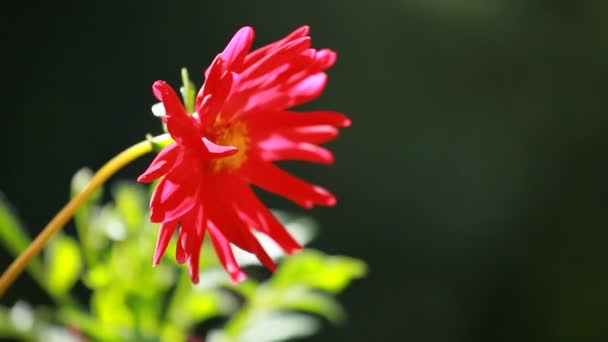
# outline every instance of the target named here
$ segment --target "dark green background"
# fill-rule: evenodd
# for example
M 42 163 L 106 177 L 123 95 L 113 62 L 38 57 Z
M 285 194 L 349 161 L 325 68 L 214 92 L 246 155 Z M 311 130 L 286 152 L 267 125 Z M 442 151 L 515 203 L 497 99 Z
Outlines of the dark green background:
M 258 45 L 277 39 L 302 24 L 311 24 L 314 47 L 336 49 L 339 57 L 324 95 L 306 108 L 343 110 L 354 123 L 331 146 L 338 158 L 334 167 L 289 165 L 292 170 L 335 191 L 339 198 L 338 207 L 311 212 L 322 224 L 321 236 L 312 246 L 331 253 L 351 255 L 369 261 L 370 275 L 352 286 L 340 298 L 349 312 L 349 322 L 340 328 L 327 327 L 313 341 L 597 341 L 608 336 L 608 208 L 607 159 L 608 1 L 497 0 L 261 1 L 113 1 L 21 3 L 19 9 L 2 9 L 2 143 L 0 189 L 18 209 L 22 219 L 35 233 L 67 199 L 70 176 L 83 165 L 95 168 L 123 148 L 161 129 L 150 111 L 152 82 L 160 78 L 179 85 L 179 67 L 188 66 L 198 84 L 203 80 L 200 74 L 238 28 L 246 24 L 256 27 Z M 6 298 L 25 297 L 45 301 L 25 276 Z M 133 178 L 143 170 L 150 157 L 127 168 L 118 178 Z M 293 209 L 286 201 L 268 196 L 271 206 Z M 4 252 L 0 265 L 3 269 L 10 261 Z

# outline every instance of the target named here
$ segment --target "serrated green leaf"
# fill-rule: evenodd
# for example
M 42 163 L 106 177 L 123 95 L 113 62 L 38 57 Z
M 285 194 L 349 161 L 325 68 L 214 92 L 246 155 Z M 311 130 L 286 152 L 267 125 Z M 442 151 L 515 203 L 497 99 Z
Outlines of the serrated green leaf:
M 68 292 L 77 280 L 82 268 L 82 260 L 79 248 L 77 242 L 72 238 L 64 234 L 59 234 L 51 241 L 45 253 L 46 266 L 46 284 L 49 291 L 54 294 L 58 295 L 62 295 Z
M 366 274 L 367 268 L 365 263 L 360 260 L 343 256 L 327 256 L 317 251 L 307 250 L 286 259 L 272 278 L 272 284 L 278 288 L 285 288 L 294 285 L 303 285 L 333 293 L 339 292 L 350 283 L 353 279 L 362 277 Z

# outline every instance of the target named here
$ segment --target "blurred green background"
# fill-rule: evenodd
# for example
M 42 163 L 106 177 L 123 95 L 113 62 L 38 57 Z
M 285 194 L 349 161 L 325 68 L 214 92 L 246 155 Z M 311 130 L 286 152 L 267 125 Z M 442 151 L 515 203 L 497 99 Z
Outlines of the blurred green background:
M 281 37 L 300 25 L 310 24 L 314 47 L 336 49 L 339 57 L 323 97 L 305 107 L 345 111 L 354 124 L 330 145 L 337 157 L 334 167 L 287 164 L 289 169 L 336 192 L 339 206 L 310 212 L 321 224 L 320 237 L 312 246 L 326 252 L 363 258 L 371 265 L 368 277 L 353 284 L 340 298 L 349 314 L 348 324 L 338 328 L 328 326 L 311 341 L 596 341 L 608 337 L 608 206 L 607 159 L 608 1 L 518 0 L 238 1 L 152 1 L 140 2 L 117 1 L 20 3 L 16 9 L 2 11 L 3 44 L 2 141 L 0 189 L 15 206 L 24 222 L 36 233 L 68 198 L 70 177 L 82 166 L 96 167 L 149 132 L 160 133 L 159 121 L 150 114 L 152 82 L 160 78 L 178 86 L 180 66 L 188 67 L 199 85 L 203 70 L 239 27 L 251 24 L 257 31 L 256 47 Z M 24 275 L 3 299 L 7 304 L 24 297 L 38 304 L 48 301 Z M 128 167 L 117 178 L 135 178 L 152 158 L 148 157 Z M 274 196 L 264 196 L 271 207 L 300 210 Z M 2 251 L 0 265 L 4 269 L 11 259 Z

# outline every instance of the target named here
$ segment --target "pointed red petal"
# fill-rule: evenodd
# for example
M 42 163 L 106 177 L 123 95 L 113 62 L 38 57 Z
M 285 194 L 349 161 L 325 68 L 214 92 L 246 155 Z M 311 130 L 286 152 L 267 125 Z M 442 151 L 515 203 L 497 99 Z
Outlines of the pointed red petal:
M 178 96 L 166 82 L 162 81 L 156 81 L 153 86 L 154 95 L 163 103 L 166 113 L 162 120 L 167 124 L 167 128 L 172 137 L 179 145 L 190 146 L 199 148 L 200 144 L 199 131 L 197 122 L 192 116 L 187 114 Z
M 199 115 L 199 121 L 203 130 L 208 124 L 214 122 L 218 114 L 221 112 L 225 102 L 231 92 L 234 83 L 237 76 L 231 72 L 224 72 L 226 63 L 220 54 L 210 68 L 210 73 L 203 86 L 198 93 L 196 101 L 196 110 Z
M 285 128 L 275 130 L 275 133 L 286 137 L 295 142 L 306 142 L 316 144 L 321 144 L 332 140 L 338 136 L 339 132 L 337 128 L 327 125 L 317 125 L 315 126 L 305 126 Z
M 286 253 L 291 254 L 302 249 L 300 245 L 289 233 L 270 211 L 265 207 L 246 183 L 241 180 L 236 180 L 232 181 L 231 194 L 235 200 L 235 204 L 246 223 L 251 226 L 264 233 L 274 240 Z
M 183 242 L 187 239 L 187 235 L 186 231 L 182 225 L 179 230 L 178 239 L 176 245 L 176 261 L 181 264 L 185 263 L 188 259 L 189 256 L 184 246 Z
M 230 156 L 236 154 L 239 150 L 235 147 L 231 146 L 226 146 L 218 145 L 203 137 L 202 140 L 207 150 L 210 154 L 210 156 L 214 158 L 218 158 Z
M 252 44 L 254 36 L 254 30 L 250 27 L 243 27 L 235 34 L 222 53 L 222 55 L 227 61 L 227 68 L 236 68 L 240 67 Z
M 243 62 L 247 55 L 252 44 L 254 36 L 254 30 L 250 27 L 243 27 L 235 34 L 222 53 L 218 54 L 215 58 L 221 57 L 226 62 L 225 66 L 221 70 L 223 72 L 230 69 L 241 69 Z M 210 73 L 211 75 L 213 63 L 206 69 L 204 74 L 205 78 L 209 78 Z
M 206 96 L 213 94 L 212 90 L 217 84 L 220 80 L 225 71 L 225 61 L 221 55 L 222 54 L 218 54 L 212 62 L 205 72 L 205 81 L 203 85 L 199 91 L 195 100 L 195 107 L 197 112 L 198 112 Z
M 277 268 L 273 261 L 263 248 L 252 232 L 248 224 L 239 218 L 233 207 L 232 198 L 218 197 L 218 198 L 207 201 L 206 205 L 209 209 L 210 220 L 221 232 L 229 241 L 245 251 L 255 254 L 258 259 L 268 268 L 273 271 Z M 218 179 L 215 185 L 217 187 L 216 191 L 222 189 L 222 192 L 228 186 L 224 180 Z
M 276 111 L 257 115 L 252 115 L 244 116 L 242 119 L 247 121 L 247 125 L 252 136 L 259 135 L 265 135 L 274 132 L 279 129 L 301 127 L 327 125 L 337 127 L 347 127 L 351 125 L 351 120 L 341 113 L 333 111 L 291 112 L 293 111 Z
M 160 177 L 165 174 L 174 166 L 174 162 L 176 161 L 178 152 L 178 147 L 176 143 L 171 143 L 171 144 L 162 149 L 152 162 L 145 172 L 138 177 L 136 181 L 146 183 L 154 180 Z
M 215 226 L 211 222 L 208 227 L 209 234 L 216 253 L 220 261 L 230 276 L 232 282 L 237 283 L 247 278 L 247 276 L 240 268 L 235 258 L 229 242 Z
M 251 160 L 246 164 L 247 169 L 244 172 L 252 183 L 267 191 L 283 196 L 300 205 L 306 208 L 312 208 L 315 204 L 327 206 L 331 206 L 335 205 L 336 201 L 335 197 L 328 191 L 321 187 L 306 182 L 288 173 L 276 166 L 270 163 L 258 160 Z
M 334 65 L 337 59 L 337 54 L 333 51 L 329 49 L 324 49 L 319 51 L 318 51 L 316 55 L 318 66 L 321 70 L 324 70 Z
M 162 179 L 154 190 L 151 199 L 150 205 L 151 211 L 150 220 L 153 222 L 161 222 L 170 221 L 178 219 L 182 216 L 194 206 L 199 189 L 198 185 L 200 181 L 193 172 L 193 169 L 189 170 L 183 165 L 179 169 L 171 171 Z
M 291 107 L 308 102 L 317 97 L 321 94 L 324 89 L 327 79 L 327 75 L 323 71 L 308 77 L 297 84 L 290 90 L 288 92 L 291 96 L 293 98 L 293 102 L 287 105 L 285 108 Z
M 162 256 L 163 256 L 170 241 L 178 224 L 177 220 L 173 221 L 163 222 L 159 230 L 155 251 L 153 259 L 153 266 L 158 265 Z
M 200 240 L 201 244 L 199 244 L 198 248 L 194 249 L 187 262 L 188 264 L 188 272 L 190 276 L 192 281 L 195 285 L 199 283 L 200 275 L 199 265 L 200 261 L 200 249 L 202 244 L 202 240 Z
M 188 270 L 191 278 L 194 283 L 198 283 L 199 279 L 199 264 L 200 252 L 204 237 L 206 223 L 203 214 L 204 214 L 200 199 L 197 201 L 200 205 L 195 206 L 184 218 L 182 221 L 182 225 L 184 232 L 180 238 L 180 242 L 185 251 L 188 256 Z
M 292 41 L 307 35 L 309 31 L 309 26 L 303 26 L 295 30 L 285 37 L 275 42 L 259 48 L 247 55 L 243 64 L 240 71 L 245 70 L 262 58 L 270 51 L 278 48 Z
M 243 113 L 254 112 L 260 113 L 284 110 L 310 101 L 320 95 L 324 88 L 328 76 L 324 72 L 320 72 L 307 77 L 300 81 L 291 85 L 286 85 L 276 86 L 270 89 L 264 90 L 256 90 L 255 92 L 240 94 L 238 95 L 248 98 L 248 102 L 241 110 Z M 232 108 L 232 104 L 226 107 Z
M 213 215 L 211 217 L 210 221 L 214 223 L 218 229 L 220 229 L 223 235 L 232 243 L 244 250 L 251 253 L 255 253 L 255 243 L 249 236 L 248 228 L 244 229 L 242 224 L 235 222 L 232 217 L 227 217 L 225 211 L 217 212 Z
M 295 142 L 280 135 L 273 135 L 260 142 L 254 147 L 256 152 L 262 160 L 267 161 L 294 160 L 325 164 L 331 164 L 334 160 L 332 152 L 322 147 L 306 142 Z
M 287 64 L 293 62 L 294 57 L 300 54 L 305 50 L 310 49 L 311 41 L 310 37 L 303 37 L 294 40 L 270 52 L 242 72 L 241 77 L 245 79 L 251 79 L 265 75 L 273 71 L 279 67 Z

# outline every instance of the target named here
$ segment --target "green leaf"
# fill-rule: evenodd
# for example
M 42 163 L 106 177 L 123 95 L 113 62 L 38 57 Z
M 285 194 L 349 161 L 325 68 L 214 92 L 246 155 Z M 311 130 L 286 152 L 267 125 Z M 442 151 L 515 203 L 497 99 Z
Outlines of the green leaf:
M 21 253 L 31 242 L 30 238 L 16 216 L 12 212 L 8 203 L 0 192 L 0 243 L 15 257 Z M 38 279 L 42 279 L 42 266 L 38 257 L 34 257 L 29 263 L 28 268 L 34 278 Z
M 22 340 L 24 341 L 33 340 L 34 315 L 31 306 L 27 303 L 19 301 L 12 307 L 10 308 L 0 306 L 0 338 L 12 338 Z
M 342 308 L 333 297 L 323 293 L 313 291 L 304 287 L 299 286 L 295 286 L 284 291 L 281 296 L 278 303 L 276 304 L 278 308 L 282 309 L 299 310 L 318 315 L 324 317 L 334 324 L 343 322 L 345 314 Z
M 145 193 L 141 186 L 131 183 L 121 183 L 120 185 L 114 188 L 115 208 L 117 212 L 123 219 L 126 225 L 127 230 L 131 234 L 135 233 L 143 227 L 144 223 L 147 218 L 145 213 L 146 207 Z
M 82 250 L 87 264 L 91 265 L 98 257 L 98 251 L 106 244 L 107 240 L 100 231 L 92 228 L 92 223 L 97 214 L 97 206 L 102 197 L 103 189 L 99 188 L 93 193 L 89 199 L 79 207 L 74 216 L 74 222 Z M 82 168 L 75 173 L 71 181 L 71 191 L 72 197 L 83 191 L 85 187 L 89 184 L 93 176 L 93 171 L 87 168 Z
M 63 306 L 58 309 L 57 314 L 59 320 L 70 326 L 76 327 L 88 336 L 94 341 L 118 341 L 122 340 L 118 331 L 112 327 L 105 325 L 95 318 L 80 310 Z M 99 328 L 103 326 L 103 330 Z
M 135 321 L 134 312 L 127 306 L 126 299 L 126 294 L 123 288 L 115 286 L 111 286 L 103 289 L 97 289 L 93 294 L 91 300 L 91 309 L 96 318 L 103 324 L 106 325 L 119 327 L 126 330 L 133 331 L 135 327 Z
M 215 291 L 204 291 L 202 292 L 193 292 L 188 298 L 183 309 L 188 312 L 193 322 L 199 323 L 218 315 L 227 312 L 229 307 L 235 308 L 236 302 L 231 300 L 232 298 L 222 294 L 222 293 Z
M 242 331 L 242 333 L 234 340 L 240 342 L 268 342 L 283 341 L 308 336 L 313 334 L 319 329 L 320 325 L 316 319 L 302 314 L 278 312 L 270 312 L 255 316 L 255 321 Z
M 47 269 L 46 278 L 47 287 L 50 292 L 56 295 L 61 295 L 67 293 L 72 287 L 78 278 L 82 268 L 82 261 L 80 251 L 77 242 L 72 238 L 64 234 L 59 234 L 51 241 L 46 251 L 45 256 Z
M 72 178 L 71 183 L 71 192 L 72 196 L 76 196 L 78 193 L 82 192 L 85 188 L 90 182 L 94 174 L 92 170 L 88 168 L 82 168 L 76 172 Z M 97 202 L 100 200 L 103 192 L 102 187 L 93 192 L 87 201 L 88 203 Z
M 161 341 L 186 341 L 187 339 L 186 333 L 181 329 L 175 325 L 165 322 L 161 330 Z
M 333 293 L 338 293 L 354 279 L 359 278 L 365 275 L 367 271 L 366 264 L 360 260 L 343 256 L 327 256 L 317 251 L 307 250 L 286 259 L 272 278 L 273 285 L 278 288 L 283 288 L 297 284 L 303 285 L 319 289 Z
M 90 233 L 100 233 L 106 238 L 116 241 L 124 241 L 127 237 L 127 228 L 122 218 L 117 212 L 112 204 L 107 204 L 97 210 L 96 215 L 92 216 L 89 221 Z M 98 249 L 103 246 L 94 246 Z
M 189 79 L 189 74 L 186 68 L 182 68 L 181 71 L 182 82 L 183 84 L 181 88 L 180 88 L 185 108 L 188 113 L 195 113 L 195 106 L 196 88 L 193 82 Z
M 84 277 L 84 282 L 86 286 L 92 289 L 96 289 L 105 287 L 109 285 L 112 280 L 112 273 L 107 264 L 100 263 L 95 266 L 90 268 L 86 273 Z

